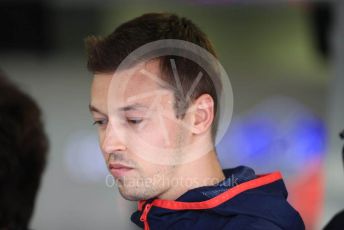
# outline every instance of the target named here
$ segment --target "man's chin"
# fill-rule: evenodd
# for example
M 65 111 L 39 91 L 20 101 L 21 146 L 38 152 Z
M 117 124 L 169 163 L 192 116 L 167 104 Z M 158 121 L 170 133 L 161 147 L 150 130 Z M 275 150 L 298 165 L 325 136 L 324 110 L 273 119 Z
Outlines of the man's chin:
M 147 198 L 143 198 L 142 196 L 142 198 L 134 196 L 126 195 L 122 195 L 122 196 L 125 200 L 130 201 L 136 202 L 142 200 L 147 200 Z
M 146 200 L 150 198 L 150 197 L 145 196 L 138 194 L 133 194 L 127 191 L 124 190 L 126 189 L 120 188 L 119 187 L 119 191 L 122 197 L 126 200 L 131 201 L 135 201 Z

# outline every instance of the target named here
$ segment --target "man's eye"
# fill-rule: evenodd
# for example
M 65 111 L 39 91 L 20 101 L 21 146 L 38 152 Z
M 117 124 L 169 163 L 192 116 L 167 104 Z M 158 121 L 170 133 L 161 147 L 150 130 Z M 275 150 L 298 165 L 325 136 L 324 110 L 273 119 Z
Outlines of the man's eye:
M 97 120 L 93 122 L 93 125 L 102 126 L 106 124 L 107 122 L 107 120 L 103 119 L 105 120 Z
M 138 124 L 142 122 L 144 120 L 141 118 L 127 118 L 127 122 L 131 124 Z

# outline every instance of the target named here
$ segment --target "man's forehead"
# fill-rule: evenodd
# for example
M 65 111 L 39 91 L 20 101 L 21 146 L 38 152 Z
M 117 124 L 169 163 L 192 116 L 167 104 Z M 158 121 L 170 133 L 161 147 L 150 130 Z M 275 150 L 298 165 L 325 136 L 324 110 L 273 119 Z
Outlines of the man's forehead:
M 90 104 L 90 108 L 91 112 L 96 112 L 104 114 L 112 114 L 120 112 L 140 111 L 144 112 L 151 111 L 155 111 L 159 109 L 165 109 L 170 107 L 173 103 L 173 96 L 169 92 L 165 90 L 165 93 L 162 93 L 154 95 L 150 95 L 142 97 L 132 98 L 128 98 L 128 100 L 107 100 L 107 104 L 99 103 L 99 101 L 95 100 Z
M 159 75 L 160 74 L 159 61 L 148 61 L 150 62 L 140 63 L 131 68 L 118 71 L 112 74 L 103 74 L 95 75 L 95 81 L 100 81 L 97 83 L 104 86 L 102 87 L 97 87 L 101 90 L 106 90 L 106 98 L 103 97 L 101 100 L 107 100 L 111 110 L 115 109 L 125 111 L 136 109 L 143 109 L 149 107 L 152 102 L 158 100 L 162 103 L 165 103 L 171 99 L 172 91 L 163 86 L 167 84 L 162 81 Z
M 155 60 L 144 61 L 146 62 L 141 62 L 129 68 L 125 68 L 121 70 L 115 72 L 114 75 L 115 76 L 114 80 L 121 81 L 127 81 L 130 87 L 130 84 L 138 84 L 138 86 L 153 85 L 162 87 L 165 83 L 161 78 L 160 62 L 161 61 L 153 59 Z
M 115 91 L 128 97 L 139 94 L 146 93 L 144 92 L 166 89 L 166 83 L 161 78 L 161 74 L 159 61 L 155 60 L 149 60 L 151 61 L 143 62 L 139 63 L 132 67 L 118 71 L 114 73 L 112 82 L 110 90 Z

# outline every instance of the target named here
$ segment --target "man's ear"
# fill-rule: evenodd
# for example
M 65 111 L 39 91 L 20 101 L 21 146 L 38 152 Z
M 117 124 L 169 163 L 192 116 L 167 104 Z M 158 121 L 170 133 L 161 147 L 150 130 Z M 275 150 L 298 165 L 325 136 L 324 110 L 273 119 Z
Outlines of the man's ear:
M 192 129 L 194 134 L 202 134 L 211 129 L 212 124 L 214 119 L 214 101 L 212 97 L 208 94 L 203 94 L 197 98 L 192 104 L 192 116 L 193 114 L 192 123 Z

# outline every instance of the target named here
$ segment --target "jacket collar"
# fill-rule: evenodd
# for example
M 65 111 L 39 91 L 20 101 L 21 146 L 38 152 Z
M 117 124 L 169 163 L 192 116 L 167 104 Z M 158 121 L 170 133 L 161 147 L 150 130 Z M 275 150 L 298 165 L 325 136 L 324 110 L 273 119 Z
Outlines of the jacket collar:
M 164 208 L 166 212 L 175 212 L 179 210 L 207 210 L 216 208 L 227 201 L 248 190 L 260 187 L 277 181 L 282 179 L 281 175 L 279 172 L 258 176 L 255 173 L 250 167 L 240 166 L 236 168 L 223 170 L 225 176 L 225 180 L 217 184 L 210 186 L 204 186 L 197 188 L 191 189 L 174 201 L 175 200 L 166 200 L 151 198 L 153 199 L 139 201 L 138 206 L 138 211 L 133 214 L 131 218 L 133 222 L 141 227 L 145 227 L 145 229 L 149 229 L 148 224 L 148 212 L 150 215 L 159 214 L 154 212 L 161 212 Z M 283 196 L 288 196 L 282 181 L 282 186 Z M 152 210 L 151 214 L 150 211 L 152 207 L 158 207 L 159 209 Z

